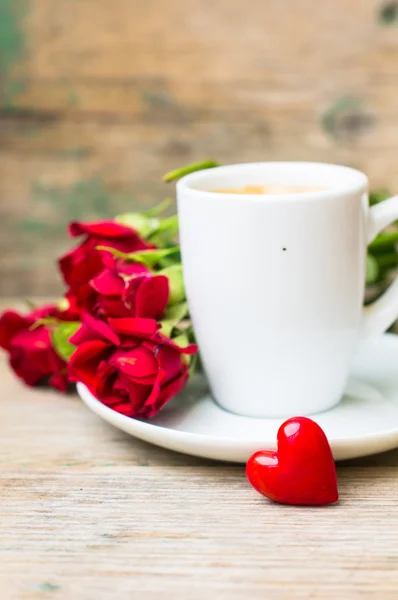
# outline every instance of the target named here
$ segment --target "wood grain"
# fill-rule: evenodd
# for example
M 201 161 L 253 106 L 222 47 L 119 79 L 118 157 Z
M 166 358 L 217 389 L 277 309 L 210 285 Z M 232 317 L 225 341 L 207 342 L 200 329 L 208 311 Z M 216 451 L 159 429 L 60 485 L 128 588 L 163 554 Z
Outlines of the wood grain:
M 320 3 L 313 0 L 247 0 L 244 6 L 236 0 L 147 0 L 40 0 L 0 0 L 0 216 L 1 220 L 0 291 L 2 295 L 54 293 L 60 289 L 53 276 L 53 258 L 69 245 L 63 232 L 69 219 L 106 217 L 127 206 L 147 207 L 169 192 L 160 183 L 161 173 L 182 163 L 210 156 L 227 163 L 255 160 L 303 159 L 344 163 L 367 171 L 373 186 L 398 190 L 397 152 L 398 148 L 398 118 L 396 98 L 398 75 L 398 28 L 381 24 L 379 14 L 384 4 L 377 0 L 338 0 Z
M 153 600 L 167 596 L 178 599 L 285 600 L 314 598 L 354 600 L 395 600 L 397 592 L 398 482 L 398 451 L 339 464 L 338 471 L 341 500 L 338 505 L 319 509 L 287 507 L 271 504 L 253 491 L 246 481 L 243 468 L 181 455 L 145 444 L 113 428 L 91 413 L 76 396 L 62 396 L 48 390 L 28 390 L 10 374 L 3 354 L 0 358 L 0 423 L 0 488 L 1 498 L 0 593 L 2 600 L 44 600 L 48 598 L 83 600 L 112 600 L 116 597 Z

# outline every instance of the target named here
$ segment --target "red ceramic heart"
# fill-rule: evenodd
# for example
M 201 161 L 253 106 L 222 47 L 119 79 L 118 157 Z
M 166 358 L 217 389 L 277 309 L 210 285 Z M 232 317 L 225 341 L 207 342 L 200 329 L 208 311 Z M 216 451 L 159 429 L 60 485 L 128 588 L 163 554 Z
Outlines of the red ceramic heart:
M 324 505 L 336 502 L 338 498 L 337 478 L 335 466 L 331 450 L 325 434 L 318 424 L 306 417 L 294 417 L 284 422 L 279 429 L 277 436 L 278 448 L 277 452 L 265 450 L 257 452 L 250 457 L 247 463 L 246 472 L 249 482 L 257 491 L 274 501 L 281 503 L 295 505 Z

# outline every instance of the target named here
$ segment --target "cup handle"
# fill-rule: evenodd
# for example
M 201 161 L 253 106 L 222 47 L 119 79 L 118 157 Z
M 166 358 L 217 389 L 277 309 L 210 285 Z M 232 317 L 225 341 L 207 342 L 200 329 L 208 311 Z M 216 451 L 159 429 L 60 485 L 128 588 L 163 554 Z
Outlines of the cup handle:
M 380 298 L 371 304 L 363 308 L 362 320 L 360 333 L 361 340 L 365 341 L 382 334 L 394 323 L 398 316 L 398 276 L 395 280 Z M 371 243 L 380 231 L 393 222 L 398 219 L 398 195 L 375 205 L 369 209 L 368 228 L 368 244 Z

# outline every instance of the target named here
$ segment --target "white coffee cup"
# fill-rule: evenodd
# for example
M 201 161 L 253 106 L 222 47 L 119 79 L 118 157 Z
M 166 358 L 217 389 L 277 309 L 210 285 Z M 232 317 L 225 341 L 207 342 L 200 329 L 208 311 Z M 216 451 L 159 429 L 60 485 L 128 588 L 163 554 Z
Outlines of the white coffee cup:
M 313 414 L 327 409 L 338 403 L 343 393 L 355 353 L 364 339 L 383 333 L 398 316 L 398 281 L 394 283 L 382 297 L 368 308 L 363 309 L 366 254 L 366 246 L 384 227 L 398 218 L 398 196 L 368 209 L 367 176 L 357 170 L 331 164 L 296 162 L 271 162 L 233 165 L 205 170 L 185 176 L 177 183 L 177 193 L 183 268 L 188 301 L 204 367 L 215 399 L 224 408 L 235 413 L 257 417 L 276 417 Z M 321 187 L 325 189 L 301 193 L 281 194 L 253 194 L 219 193 L 210 190 L 243 187 L 248 184 Z

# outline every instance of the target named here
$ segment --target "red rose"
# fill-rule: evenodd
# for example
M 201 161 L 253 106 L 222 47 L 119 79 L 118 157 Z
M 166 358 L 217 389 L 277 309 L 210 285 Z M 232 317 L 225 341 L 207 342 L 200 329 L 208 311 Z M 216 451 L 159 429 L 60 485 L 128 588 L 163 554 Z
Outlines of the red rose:
M 5 311 L 0 318 L 0 346 L 8 352 L 10 365 L 17 375 L 29 386 L 35 386 L 47 382 L 53 387 L 62 391 L 66 391 L 68 382 L 66 363 L 57 355 L 52 347 L 48 328 L 42 325 L 34 329 L 29 328 L 40 319 L 51 316 L 65 320 L 72 320 L 74 315 L 69 311 L 60 311 L 55 305 L 41 307 L 24 316 L 14 311 Z
M 77 307 L 77 306 L 73 298 L 72 299 L 64 298 L 58 304 L 54 305 L 48 305 L 35 310 L 32 314 L 37 319 L 47 317 L 52 317 L 61 321 L 81 321 L 81 309 Z M 37 317 L 36 315 L 40 314 L 43 313 L 41 316 Z
M 88 312 L 100 318 L 113 317 L 137 317 L 161 319 L 166 308 L 169 298 L 169 285 L 168 278 L 162 275 L 153 275 L 144 265 L 127 262 L 121 259 L 115 259 L 108 253 L 103 254 L 104 268 L 89 283 L 91 293 L 86 293 L 84 298 L 80 299 L 83 308 Z
M 159 333 L 159 326 L 154 319 L 142 318 L 111 318 L 106 322 L 97 320 L 85 313 L 82 327 L 73 335 L 70 341 L 78 347 L 69 361 L 69 373 L 71 381 L 80 381 L 86 385 L 95 396 L 105 404 L 118 412 L 132 417 L 147 418 L 154 416 L 164 404 L 182 390 L 188 378 L 188 365 L 184 354 L 194 354 L 197 349 L 194 344 L 181 349 L 173 341 Z
M 59 304 L 51 315 L 52 316 L 62 321 L 81 321 L 82 308 L 77 304 L 77 299 L 72 293 L 70 296 L 66 293 L 65 297 Z
M 86 294 L 90 293 L 87 283 L 102 270 L 103 266 L 100 251 L 96 250 L 96 246 L 104 246 L 128 253 L 149 248 L 151 247 L 131 228 L 112 221 L 104 221 L 96 223 L 87 223 L 73 222 L 69 227 L 69 232 L 72 237 L 86 236 L 81 244 L 68 252 L 59 259 L 59 266 L 65 282 L 71 288 L 73 295 L 77 298 L 79 306 L 84 301 Z

